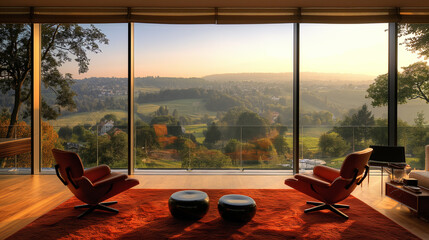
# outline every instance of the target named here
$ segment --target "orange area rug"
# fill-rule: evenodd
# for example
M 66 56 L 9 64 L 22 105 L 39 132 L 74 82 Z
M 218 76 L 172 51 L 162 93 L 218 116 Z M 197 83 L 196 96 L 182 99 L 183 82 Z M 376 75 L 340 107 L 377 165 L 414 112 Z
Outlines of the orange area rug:
M 343 210 L 351 219 L 346 220 L 327 210 L 305 214 L 302 210 L 312 207 L 305 202 L 312 199 L 293 189 L 259 190 L 233 190 L 201 190 L 208 194 L 210 199 L 210 210 L 202 219 L 195 221 L 178 220 L 171 216 L 168 207 L 168 198 L 178 189 L 163 190 L 141 189 L 131 189 L 108 200 L 119 202 L 111 206 L 121 211 L 117 214 L 96 211 L 80 219 L 75 218 L 84 210 L 72 208 L 83 203 L 74 197 L 68 200 L 13 235 L 8 239 L 176 239 L 330 239 L 420 239 L 411 233 L 359 200 L 352 196 L 340 203 L 351 205 L 349 209 Z M 218 213 L 217 204 L 219 198 L 227 194 L 243 194 L 251 197 L 257 202 L 257 211 L 255 216 L 249 223 L 241 224 L 224 221 Z

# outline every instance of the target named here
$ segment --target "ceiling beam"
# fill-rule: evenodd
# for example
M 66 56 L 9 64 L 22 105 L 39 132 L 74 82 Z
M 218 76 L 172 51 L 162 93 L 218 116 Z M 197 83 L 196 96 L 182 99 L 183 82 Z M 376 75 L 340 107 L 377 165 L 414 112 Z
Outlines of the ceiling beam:
M 77 0 L 69 1 L 47 0 L 15 0 L 9 1 L 0 1 L 0 7 L 187 7 L 185 8 L 194 7 L 232 7 L 236 8 L 240 7 L 259 8 L 267 7 L 268 8 L 274 8 L 279 7 L 283 8 L 290 7 L 429 7 L 429 1 L 421 0 L 361 0 L 357 1 L 349 0 L 120 0 Z

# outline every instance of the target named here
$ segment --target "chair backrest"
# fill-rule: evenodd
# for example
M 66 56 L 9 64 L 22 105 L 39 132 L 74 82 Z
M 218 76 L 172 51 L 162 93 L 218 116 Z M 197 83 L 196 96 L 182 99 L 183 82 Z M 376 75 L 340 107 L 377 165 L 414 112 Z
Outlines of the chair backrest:
M 84 173 L 84 168 L 81 160 L 78 154 L 69 151 L 65 151 L 57 149 L 53 149 L 52 152 L 57 164 L 56 168 L 62 176 L 58 176 L 60 180 L 72 190 L 72 187 L 77 188 L 74 182 L 69 178 L 76 179 L 81 178 Z M 70 186 L 70 182 L 71 184 L 72 186 Z
M 53 149 L 52 152 L 57 163 L 55 167 L 58 178 L 62 181 L 77 198 L 86 203 L 91 204 L 95 204 L 101 201 L 100 198 L 104 196 L 107 191 L 105 189 L 101 191 L 95 191 L 92 183 L 84 174 L 84 170 L 82 162 L 80 158 L 77 153 L 55 149 Z
M 345 179 L 348 179 L 357 178 L 362 175 L 367 167 L 367 164 L 372 152 L 372 148 L 367 148 L 367 149 L 349 154 L 345 159 L 340 170 L 340 176 Z

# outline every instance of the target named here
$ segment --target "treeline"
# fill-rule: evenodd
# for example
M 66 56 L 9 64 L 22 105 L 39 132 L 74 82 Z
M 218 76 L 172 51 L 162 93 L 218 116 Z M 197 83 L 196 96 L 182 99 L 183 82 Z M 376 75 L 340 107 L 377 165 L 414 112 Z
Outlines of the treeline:
M 148 93 L 140 92 L 138 98 L 137 97 L 137 102 L 142 104 L 145 103 L 150 103 L 154 102 L 167 101 L 183 99 L 193 99 L 206 98 L 209 94 L 209 92 L 213 92 L 213 90 L 209 90 L 198 88 L 190 88 L 186 89 L 170 89 L 162 90 L 158 92 L 154 93 Z
M 135 78 L 135 86 L 138 87 L 145 87 L 150 86 L 165 89 L 188 88 L 202 88 L 207 86 L 207 81 L 201 78 L 184 78 L 162 77 L 157 77 L 150 76 L 146 77 L 143 77 Z
M 210 90 L 198 88 L 191 88 L 187 89 L 170 89 L 162 90 L 156 93 L 147 93 L 141 92 L 137 98 L 137 102 L 141 104 L 147 103 L 167 101 L 177 100 L 184 99 L 202 99 L 205 103 L 205 108 L 210 111 L 226 111 L 233 107 L 246 105 L 245 101 L 243 101 L 237 97 L 231 96 L 228 94 L 215 90 Z

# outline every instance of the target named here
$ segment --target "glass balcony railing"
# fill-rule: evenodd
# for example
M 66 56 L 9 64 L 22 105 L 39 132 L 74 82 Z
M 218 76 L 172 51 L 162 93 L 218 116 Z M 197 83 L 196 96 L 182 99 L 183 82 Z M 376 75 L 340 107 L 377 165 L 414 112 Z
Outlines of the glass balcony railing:
M 108 124 L 99 124 L 93 125 L 87 124 L 85 125 L 78 125 L 73 127 L 65 126 L 50 126 L 42 127 L 43 134 L 42 145 L 42 169 L 48 170 L 52 170 L 55 164 L 55 160 L 52 155 L 51 149 L 57 148 L 75 152 L 80 156 L 85 168 L 96 166 L 103 164 L 107 164 L 113 169 L 128 169 L 128 141 L 127 126 Z
M 182 126 L 171 126 L 160 124 L 155 124 L 151 126 L 136 126 L 134 155 L 135 159 L 135 169 L 233 169 L 237 170 L 260 169 L 289 170 L 293 168 L 292 126 L 212 126 L 204 124 L 198 124 Z M 127 126 L 113 125 L 86 125 L 70 127 L 66 126 L 53 126 L 42 124 L 42 171 L 52 171 L 55 164 L 51 151 L 52 147 L 77 152 L 82 160 L 85 168 L 105 164 L 109 165 L 113 169 L 128 169 L 128 141 Z M 317 165 L 326 165 L 336 168 L 340 168 L 345 156 L 351 152 L 360 150 L 372 145 L 387 145 L 387 127 L 337 126 L 301 126 L 300 132 L 299 161 L 300 171 L 311 170 Z M 420 127 L 398 127 L 398 145 L 405 146 L 407 162 L 415 169 L 424 169 L 424 146 L 429 135 L 429 127 Z M 1 164 L 0 171 L 5 173 L 17 171 L 29 173 L 31 164 L 31 153 L 26 153 L 11 157 L 0 158 Z M 28 126 L 18 126 L 14 139 L 29 137 L 30 132 Z M 6 126 L 1 126 L 0 130 L 2 134 Z
M 147 168 L 177 168 L 190 170 L 197 169 L 291 169 L 291 162 L 292 156 L 291 151 L 292 137 L 291 132 L 286 131 L 287 127 L 257 126 L 208 126 L 204 124 L 200 124 L 183 126 L 170 126 L 158 124 L 152 126 L 136 127 L 136 168 L 140 169 Z
M 299 166 L 300 170 L 311 170 L 317 165 L 324 165 L 339 169 L 341 166 L 347 154 L 364 149 L 372 145 L 387 145 L 387 127 L 371 126 L 313 126 L 303 125 L 300 130 L 300 153 L 299 151 L 300 161 Z
M 29 174 L 31 165 L 31 152 L 26 152 L 20 154 L 3 157 L 0 157 L 0 174 Z M 7 133 L 10 125 L 0 125 L 0 142 L 6 143 L 6 142 L 20 139 L 29 138 L 31 137 L 31 130 L 30 126 L 23 122 L 21 124 L 14 126 L 14 130 L 12 136 L 12 137 L 7 138 Z M 0 148 L 0 151 L 6 151 L 7 149 Z

